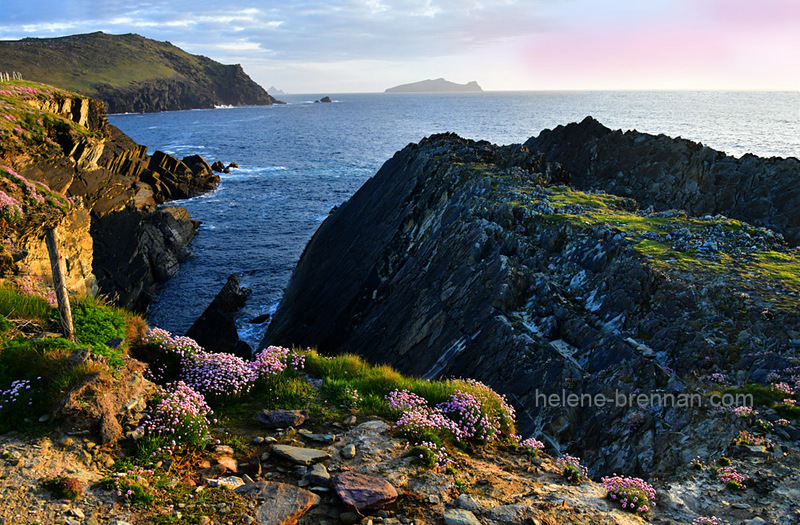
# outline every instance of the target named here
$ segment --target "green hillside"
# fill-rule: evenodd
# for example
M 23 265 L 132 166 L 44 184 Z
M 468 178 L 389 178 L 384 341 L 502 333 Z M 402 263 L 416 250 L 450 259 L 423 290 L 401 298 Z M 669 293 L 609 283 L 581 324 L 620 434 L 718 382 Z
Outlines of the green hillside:
M 277 102 L 264 89 L 249 78 L 239 65 L 224 65 L 203 56 L 193 55 L 167 42 L 159 42 L 135 34 L 113 35 L 98 32 L 57 38 L 28 38 L 17 41 L 0 41 L 0 71 L 14 71 L 22 73 L 23 78 L 56 86 L 103 100 L 109 112 L 173 110 L 212 107 L 216 105 L 267 105 Z

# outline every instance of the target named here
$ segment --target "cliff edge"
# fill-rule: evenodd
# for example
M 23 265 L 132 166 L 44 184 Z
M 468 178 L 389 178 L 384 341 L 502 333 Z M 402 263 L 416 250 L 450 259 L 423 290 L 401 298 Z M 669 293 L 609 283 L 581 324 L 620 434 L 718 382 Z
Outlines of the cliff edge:
M 6 239 L 2 256 L 4 272 L 38 275 L 49 279 L 49 261 L 41 237 L 44 226 L 55 226 L 64 246 L 70 290 L 81 293 L 104 293 L 126 308 L 143 310 L 156 283 L 164 281 L 176 273 L 180 262 L 188 256 L 187 245 L 198 225 L 184 209 L 175 207 L 156 208 L 159 204 L 200 194 L 216 187 L 220 179 L 200 156 L 191 156 L 180 160 L 159 151 L 148 157 L 145 147 L 136 143 L 107 121 L 101 102 L 50 86 L 29 82 L 0 82 L 0 181 L 3 201 L 0 207 L 2 233 Z
M 543 436 L 556 450 L 580 452 L 595 473 L 631 472 L 661 475 L 686 464 L 685 450 L 722 449 L 730 436 L 712 431 L 719 418 L 707 402 L 719 376 L 764 383 L 768 374 L 791 368 L 790 356 L 800 346 L 800 317 L 795 306 L 800 293 L 800 252 L 785 243 L 780 233 L 695 207 L 693 216 L 679 209 L 644 209 L 633 198 L 580 188 L 581 175 L 522 145 L 497 146 L 448 134 L 429 137 L 400 151 L 320 226 L 305 250 L 262 344 L 314 346 L 327 353 L 351 352 L 425 378 L 474 377 L 505 393 L 518 408 L 520 434 Z M 640 135 L 635 147 L 661 149 L 663 157 L 682 159 L 683 141 Z M 795 173 L 796 160 L 753 161 L 752 166 L 771 164 L 777 172 Z M 639 406 L 629 400 L 639 394 L 674 395 Z M 678 394 L 697 395 L 698 406 L 675 406 Z M 774 199 L 775 216 L 792 213 L 781 205 L 793 201 Z M 592 159 L 613 171 L 613 162 L 599 153 Z M 772 212 L 751 220 L 771 225 Z M 685 202 L 663 196 L 664 208 Z M 579 395 L 583 401 L 567 404 L 571 394 Z M 597 128 L 587 120 L 579 128 Z

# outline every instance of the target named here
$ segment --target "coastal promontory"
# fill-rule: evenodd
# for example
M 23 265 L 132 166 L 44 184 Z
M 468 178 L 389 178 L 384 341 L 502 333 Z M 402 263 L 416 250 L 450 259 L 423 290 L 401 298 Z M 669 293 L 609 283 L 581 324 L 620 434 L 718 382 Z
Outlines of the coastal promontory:
M 434 80 L 429 79 L 417 82 L 406 84 L 396 86 L 385 90 L 386 93 L 439 93 L 462 92 L 479 92 L 483 91 L 476 81 L 471 81 L 465 84 L 460 84 L 448 81 L 443 78 L 432 79 Z
M 593 119 L 545 132 L 527 145 L 498 146 L 446 134 L 429 137 L 396 153 L 358 192 L 327 218 L 307 245 L 262 344 L 292 344 L 332 353 L 354 353 L 423 378 L 473 377 L 504 393 L 517 408 L 520 435 L 539 435 L 562 453 L 580 454 L 596 473 L 631 472 L 653 476 L 676 471 L 697 454 L 726 449 L 736 432 L 717 432 L 736 417 L 707 403 L 713 392 L 738 393 L 719 383 L 754 383 L 767 390 L 793 367 L 791 359 L 800 344 L 800 316 L 796 307 L 800 291 L 800 261 L 793 218 L 797 203 L 798 160 L 792 159 L 732 158 L 689 141 L 634 132 L 612 132 Z M 648 397 L 642 406 L 630 400 L 641 393 Z
M 115 35 L 97 32 L 54 38 L 28 38 L 16 41 L 0 41 L 0 63 L 5 70 L 19 72 L 24 79 L 49 84 L 103 101 L 108 113 L 147 112 L 207 108 L 223 105 L 269 105 L 278 102 L 247 75 L 240 65 L 225 65 L 203 56 L 191 54 L 168 42 L 155 41 L 136 34 Z

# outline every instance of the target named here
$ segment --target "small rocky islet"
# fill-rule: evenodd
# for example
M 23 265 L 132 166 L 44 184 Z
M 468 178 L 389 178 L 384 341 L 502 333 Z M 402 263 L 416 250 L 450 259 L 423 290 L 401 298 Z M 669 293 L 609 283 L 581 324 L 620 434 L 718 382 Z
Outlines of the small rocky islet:
M 32 376 L 8 378 L 0 413 L 23 415 L 5 420 L 0 441 L 0 523 L 263 523 L 484 523 L 791 523 L 797 520 L 797 365 L 800 258 L 797 245 L 797 159 L 733 158 L 683 139 L 612 131 L 591 119 L 547 131 L 523 145 L 501 147 L 445 133 L 406 147 L 324 222 L 304 253 L 254 361 L 209 351 L 192 340 L 152 329 L 128 311 L 77 297 L 78 344 L 59 339 L 53 314 L 3 315 L 1 358 L 29 354 Z M 150 155 L 106 121 L 98 102 L 48 86 L 14 80 L 0 84 L 4 302 L 47 293 L 47 254 L 39 237 L 46 226 L 60 229 L 71 291 L 116 297 L 118 307 L 141 308 L 155 284 L 175 274 L 196 225 L 181 208 L 157 205 L 210 190 L 220 181 L 203 158 Z M 160 411 L 191 410 L 193 425 L 158 426 Z M 604 406 L 570 406 L 568 399 L 613 400 Z M 27 413 L 17 404 L 39 388 L 51 398 L 31 398 Z M 698 405 L 652 404 L 663 399 L 703 400 Z M 208 311 L 228 322 L 229 309 L 216 303 Z M 725 407 L 712 402 L 729 398 L 753 402 Z M 618 494 L 639 498 L 622 508 Z M 57 377 L 64 384 L 36 386 Z

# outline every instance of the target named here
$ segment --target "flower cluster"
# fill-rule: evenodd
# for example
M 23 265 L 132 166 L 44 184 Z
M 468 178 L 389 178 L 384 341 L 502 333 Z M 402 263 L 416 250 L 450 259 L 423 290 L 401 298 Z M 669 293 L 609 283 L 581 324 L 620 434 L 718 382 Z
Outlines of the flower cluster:
M 569 481 L 578 484 L 588 478 L 588 469 L 581 464 L 580 458 L 565 454 L 564 456 L 560 457 L 556 460 L 556 471 Z
M 775 421 L 775 425 L 776 425 L 780 427 L 785 427 L 790 425 L 790 422 L 787 420 L 783 418 L 782 418 Z
M 624 419 L 628 432 L 632 433 L 639 429 L 644 424 L 646 417 L 646 412 L 640 409 L 630 413 Z
M 156 397 L 157 401 L 156 405 L 149 411 L 141 428 L 146 436 L 157 442 L 159 446 L 153 453 L 161 452 L 169 454 L 180 448 L 187 446 L 198 446 L 204 443 L 209 436 L 209 429 L 211 422 L 208 418 L 214 414 L 206 403 L 203 395 L 197 392 L 183 382 L 178 382 L 161 389 Z
M 289 365 L 296 370 L 303 370 L 305 363 L 305 355 L 291 351 L 287 348 L 274 346 L 270 346 L 257 354 L 252 364 L 252 366 L 259 377 L 277 375 L 283 372 Z
M 724 483 L 729 488 L 733 490 L 737 490 L 746 488 L 746 485 L 744 485 L 745 477 L 737 472 L 733 466 L 721 467 L 717 472 L 718 479 Z
M 4 218 L 7 220 L 12 221 L 20 219 L 23 217 L 23 212 L 18 200 L 8 195 L 4 192 L 0 190 L 0 217 Z
M 692 525 L 723 525 L 722 520 L 714 516 L 709 517 L 700 517 L 696 518 L 692 521 Z
M 726 382 L 726 378 L 724 374 L 720 373 L 712 373 L 706 378 L 709 382 L 720 383 L 724 383 Z
M 697 470 L 703 470 L 705 466 L 698 456 L 694 458 L 689 462 L 689 466 L 694 469 Z
M 790 396 L 794 394 L 794 388 L 787 383 L 783 382 L 780 382 L 771 384 L 771 388 L 775 391 Z
M 350 408 L 355 409 L 359 407 L 363 401 L 363 400 L 356 388 L 346 388 L 343 395 L 343 400 L 346 407 Z
M 648 513 L 655 504 L 654 502 L 656 495 L 655 489 L 649 484 L 640 478 L 630 477 L 614 476 L 602 477 L 601 484 L 608 492 L 608 497 L 621 505 L 623 509 L 642 514 Z
M 31 389 L 31 381 L 23 379 L 19 380 L 13 381 L 8 389 L 0 392 L 0 410 L 19 401 L 20 399 L 20 395 L 24 392 L 26 393 L 23 398 L 28 394 Z M 32 405 L 32 398 L 28 398 L 27 405 Z M 37 376 L 37 380 L 42 378 Z
M 434 470 L 443 470 L 454 463 L 443 446 L 441 446 L 429 441 L 421 441 L 412 447 L 409 454 L 425 466 Z
M 454 422 L 439 411 L 430 409 L 426 404 L 425 406 L 403 411 L 392 428 L 399 431 L 400 434 L 412 441 L 425 438 L 434 435 L 440 436 L 443 434 L 450 434 L 459 441 L 461 436 L 460 430 Z
M 486 412 L 480 399 L 473 393 L 457 390 L 449 400 L 437 406 L 437 410 L 453 421 L 458 429 L 459 440 L 466 438 L 473 438 L 484 441 L 492 441 L 496 439 L 500 431 L 500 421 L 497 415 Z
M 148 506 L 154 501 L 154 496 L 145 488 L 150 486 L 150 478 L 154 475 L 154 471 L 137 466 L 126 471 L 114 473 L 113 480 L 116 491 L 117 497 L 123 497 L 132 504 L 138 506 Z
M 738 406 L 734 408 L 733 407 L 732 411 L 734 415 L 740 418 L 747 418 L 758 415 L 758 411 L 757 411 L 751 407 L 747 406 Z
M 202 347 L 189 337 L 181 336 L 174 336 L 169 332 L 160 328 L 150 328 L 147 332 L 142 341 L 145 344 L 152 344 L 156 346 L 161 350 L 167 353 L 175 354 L 181 358 L 189 357 L 199 352 L 203 351 Z
M 522 447 L 530 456 L 537 457 L 544 448 L 544 443 L 532 437 L 520 442 L 520 447 Z
M 211 353 L 202 351 L 182 360 L 183 371 L 182 376 L 185 383 L 204 395 L 215 396 L 223 396 L 238 395 L 249 392 L 254 382 L 258 377 L 258 373 L 251 363 L 231 354 L 223 353 Z
M 39 276 L 27 276 L 19 281 L 18 288 L 21 293 L 32 296 L 44 298 L 50 306 L 57 306 L 57 297 L 55 291 L 51 289 L 46 289 L 44 283 L 43 278 Z
M 404 412 L 412 412 L 418 410 L 429 410 L 428 405 L 426 400 L 420 396 L 407 390 L 394 390 L 385 397 L 385 399 L 389 408 L 399 413 Z

